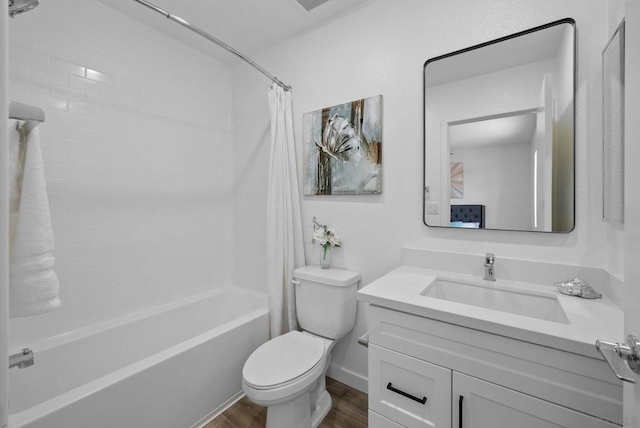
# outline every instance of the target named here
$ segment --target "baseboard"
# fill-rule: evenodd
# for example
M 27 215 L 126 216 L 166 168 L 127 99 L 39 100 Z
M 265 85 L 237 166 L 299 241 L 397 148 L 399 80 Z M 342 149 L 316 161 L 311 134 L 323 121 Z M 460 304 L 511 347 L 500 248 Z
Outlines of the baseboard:
M 327 371 L 327 376 L 349 386 L 366 394 L 368 393 L 368 379 L 361 375 L 337 365 L 332 363 L 329 367 Z
M 199 421 L 191 426 L 191 428 L 202 428 L 237 402 L 245 395 L 243 391 L 240 391 L 231 398 L 214 410 L 204 417 Z

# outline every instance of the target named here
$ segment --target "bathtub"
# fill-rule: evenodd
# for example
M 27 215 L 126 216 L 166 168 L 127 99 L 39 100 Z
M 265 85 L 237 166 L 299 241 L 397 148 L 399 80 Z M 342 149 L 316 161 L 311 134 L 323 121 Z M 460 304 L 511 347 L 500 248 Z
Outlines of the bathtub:
M 9 428 L 163 428 L 184 428 L 200 426 L 241 395 L 242 367 L 251 352 L 267 340 L 269 333 L 267 296 L 261 294 L 229 286 L 101 324 L 97 324 L 69 334 L 28 345 L 34 351 L 35 365 L 26 369 L 10 369 L 10 405 Z

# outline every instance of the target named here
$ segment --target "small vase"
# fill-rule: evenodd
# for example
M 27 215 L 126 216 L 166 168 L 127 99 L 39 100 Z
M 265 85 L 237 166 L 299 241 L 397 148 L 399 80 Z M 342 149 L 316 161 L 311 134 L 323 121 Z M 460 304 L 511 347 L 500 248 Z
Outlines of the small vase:
M 329 248 L 325 249 L 323 248 L 320 254 L 320 265 L 322 269 L 330 269 L 331 267 L 331 252 Z

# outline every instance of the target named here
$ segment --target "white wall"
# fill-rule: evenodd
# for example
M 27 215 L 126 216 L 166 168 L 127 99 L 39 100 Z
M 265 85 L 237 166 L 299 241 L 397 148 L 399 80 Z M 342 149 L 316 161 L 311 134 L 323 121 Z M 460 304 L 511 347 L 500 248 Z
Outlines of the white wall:
M 232 207 L 231 86 L 230 68 L 129 18 L 94 0 L 67 0 L 63 2 L 41 2 L 40 6 L 10 22 L 10 98 L 45 108 L 47 119 L 40 129 L 56 246 L 56 268 L 60 281 L 62 308 L 48 314 L 11 320 L 11 347 L 21 347 L 36 339 L 59 334 L 141 308 L 218 286 L 230 280 Z
M 302 165 L 302 116 L 304 112 L 377 94 L 384 95 L 383 194 L 379 196 L 304 197 L 303 204 L 307 261 L 315 263 L 319 251 L 310 244 L 312 216 L 336 228 L 345 245 L 333 257 L 337 266 L 360 271 L 365 285 L 399 265 L 402 246 L 484 254 L 487 250 L 496 253 L 498 265 L 501 256 L 593 266 L 605 266 L 607 257 L 607 230 L 601 219 L 601 106 L 600 55 L 608 34 L 607 3 L 600 0 L 541 1 L 525 0 L 456 0 L 445 2 L 433 0 L 376 0 L 321 27 L 286 41 L 253 58 L 294 88 L 294 114 L 298 151 L 298 165 Z M 576 101 L 577 210 L 575 231 L 568 234 L 544 234 L 496 231 L 445 230 L 428 228 L 422 224 L 423 66 L 426 59 L 566 17 L 576 18 L 578 43 L 578 75 Z M 236 280 L 242 284 L 265 291 L 265 235 L 264 228 L 268 139 L 267 80 L 244 65 L 238 65 L 233 72 L 236 186 L 236 209 L 242 217 L 236 219 Z M 366 350 L 356 344 L 356 337 L 367 331 L 362 304 L 355 329 L 336 349 L 334 362 L 346 370 L 342 375 L 361 385 L 367 370 Z

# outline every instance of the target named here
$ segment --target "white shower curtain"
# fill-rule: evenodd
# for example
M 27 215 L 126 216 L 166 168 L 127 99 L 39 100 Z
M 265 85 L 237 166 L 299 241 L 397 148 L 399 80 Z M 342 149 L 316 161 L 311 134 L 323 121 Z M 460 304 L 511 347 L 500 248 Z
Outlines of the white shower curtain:
M 292 282 L 294 269 L 305 264 L 299 191 L 296 161 L 292 114 L 291 93 L 274 84 L 269 91 L 269 100 L 271 115 L 271 148 L 268 184 L 267 217 L 267 260 L 268 266 L 267 279 L 269 294 L 271 337 L 275 337 L 298 328 L 295 304 L 295 288 Z

